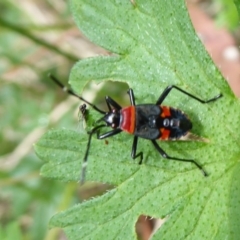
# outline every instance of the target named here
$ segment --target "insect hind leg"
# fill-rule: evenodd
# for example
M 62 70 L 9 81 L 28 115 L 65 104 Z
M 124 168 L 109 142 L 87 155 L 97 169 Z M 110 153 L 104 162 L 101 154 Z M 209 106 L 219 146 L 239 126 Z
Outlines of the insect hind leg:
M 160 153 L 162 157 L 170 160 L 174 160 L 183 162 L 187 162 L 195 164 L 196 167 L 201 170 L 201 171 L 205 177 L 209 175 L 207 173 L 203 168 L 203 167 L 194 160 L 190 159 L 184 159 L 172 157 L 167 154 L 157 143 L 155 140 L 152 140 L 152 142 L 156 150 Z
M 171 85 L 167 87 L 166 88 L 160 96 L 156 103 L 156 105 L 161 105 L 165 98 L 167 97 L 171 90 L 175 88 L 175 89 L 192 98 L 204 104 L 207 103 L 214 101 L 215 101 L 223 96 L 221 93 L 217 95 L 210 99 L 206 100 L 201 99 L 190 93 L 180 88 L 175 85 Z

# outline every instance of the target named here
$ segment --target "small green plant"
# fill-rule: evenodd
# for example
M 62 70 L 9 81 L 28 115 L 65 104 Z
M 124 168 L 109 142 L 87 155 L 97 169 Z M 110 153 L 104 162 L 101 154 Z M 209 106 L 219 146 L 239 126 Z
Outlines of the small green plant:
M 231 30 L 233 30 L 237 28 L 238 26 L 238 15 L 236 7 L 233 3 L 233 1 L 225 0 L 214 0 L 213 3 L 214 8 L 218 9 L 216 14 L 216 18 L 218 25 L 222 26 Z
M 165 160 L 155 151 L 149 141 L 141 140 L 138 149 L 144 152 L 144 163 L 140 166 L 130 158 L 132 136 L 124 133 L 108 139 L 108 144 L 93 138 L 88 161 L 87 180 L 111 183 L 115 188 L 101 196 L 73 207 L 54 216 L 50 222 L 50 227 L 63 227 L 69 239 L 136 239 L 135 223 L 140 214 L 160 218 L 164 217 L 168 219 L 152 239 L 232 239 L 238 239 L 240 234 L 239 225 L 240 216 L 239 205 L 239 188 L 240 152 L 238 144 L 240 140 L 239 128 L 240 120 L 239 102 L 236 98 L 208 55 L 194 31 L 183 0 L 166 0 L 156 1 L 134 0 L 109 0 L 105 1 L 83 0 L 72 0 L 71 5 L 75 21 L 84 34 L 95 43 L 114 53 L 114 55 L 91 58 L 78 62 L 71 71 L 70 82 L 74 91 L 80 93 L 87 82 L 92 80 L 99 82 L 107 80 L 124 81 L 135 91 L 136 103 L 154 103 L 164 88 L 168 85 L 174 84 L 202 98 L 209 98 L 221 92 L 224 96 L 221 100 L 207 105 L 203 105 L 175 91 L 163 104 L 179 108 L 188 114 L 193 122 L 193 133 L 208 139 L 208 142 L 160 142 L 163 149 L 173 156 L 193 158 L 203 165 L 209 174 L 206 178 L 194 165 Z M 64 129 L 50 131 L 39 140 L 35 147 L 36 153 L 45 163 L 42 169 L 42 175 L 64 181 L 79 181 L 81 164 L 86 148 L 88 135 Z

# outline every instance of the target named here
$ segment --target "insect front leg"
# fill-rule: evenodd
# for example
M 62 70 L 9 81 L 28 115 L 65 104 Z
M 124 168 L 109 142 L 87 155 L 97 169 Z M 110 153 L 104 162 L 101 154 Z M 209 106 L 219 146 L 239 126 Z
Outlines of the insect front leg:
M 115 129 L 113 130 L 112 130 L 108 132 L 104 133 L 100 135 L 99 130 L 97 133 L 97 139 L 104 139 L 115 135 L 120 133 L 121 132 L 123 131 L 120 129 Z
M 89 136 L 86 150 L 82 164 L 82 168 L 80 178 L 80 184 L 82 185 L 84 183 L 85 179 L 86 170 L 88 157 L 91 144 L 92 135 L 96 133 L 98 134 L 100 128 L 107 126 L 105 125 L 101 125 L 97 126 L 90 131 L 88 132 Z
M 117 102 L 110 97 L 108 96 L 106 96 L 105 99 L 106 103 L 108 107 L 110 113 L 112 111 L 111 106 L 112 106 L 117 110 L 121 110 L 122 108 Z
M 106 133 L 100 135 L 99 130 L 101 128 L 106 127 L 106 125 L 100 125 L 98 126 L 97 126 L 90 131 L 88 132 L 89 136 L 88 140 L 87 147 L 83 161 L 82 165 L 82 169 L 80 179 L 80 183 L 83 184 L 85 180 L 86 170 L 88 157 L 91 144 L 91 140 L 94 133 L 95 134 L 97 135 L 97 139 L 103 139 L 109 137 L 110 137 L 119 133 L 123 130 L 119 129 L 115 129 Z
M 132 89 L 129 89 L 127 93 L 128 93 L 130 98 L 130 102 L 132 106 L 135 106 L 135 98 L 134 93 Z

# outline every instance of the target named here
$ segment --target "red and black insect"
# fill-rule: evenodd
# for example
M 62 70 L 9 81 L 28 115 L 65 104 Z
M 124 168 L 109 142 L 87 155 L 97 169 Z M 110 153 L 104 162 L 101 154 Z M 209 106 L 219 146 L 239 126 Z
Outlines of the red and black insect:
M 150 140 L 155 148 L 163 158 L 185 162 L 193 163 L 201 170 L 204 176 L 208 175 L 199 163 L 192 159 L 185 159 L 169 156 L 159 145 L 156 140 L 176 140 L 186 135 L 192 128 L 192 123 L 186 114 L 175 108 L 161 105 L 172 89 L 175 89 L 184 94 L 204 104 L 214 101 L 222 97 L 222 93 L 208 100 L 203 100 L 193 95 L 174 85 L 168 86 L 162 93 L 155 104 L 142 104 L 136 105 L 133 90 L 129 89 L 128 93 L 130 98 L 131 105 L 123 108 L 115 101 L 110 97 L 106 95 L 105 100 L 109 111 L 104 111 L 95 106 L 76 94 L 70 89 L 66 89 L 61 82 L 59 82 L 55 77 L 50 76 L 53 81 L 70 94 L 78 98 L 88 104 L 94 109 L 103 115 L 97 122 L 103 121 L 104 123 L 93 128 L 89 133 L 89 137 L 87 147 L 82 166 L 82 173 L 80 181 L 83 183 L 85 178 L 85 171 L 87 163 L 87 159 L 90 148 L 92 135 L 96 134 L 98 139 L 104 139 L 120 133 L 123 131 L 133 135 L 134 136 L 133 140 L 131 156 L 133 159 L 140 158 L 139 164 L 141 164 L 143 160 L 143 152 L 137 152 L 138 137 Z M 98 133 L 100 128 L 107 127 L 113 128 L 109 131 L 102 134 Z

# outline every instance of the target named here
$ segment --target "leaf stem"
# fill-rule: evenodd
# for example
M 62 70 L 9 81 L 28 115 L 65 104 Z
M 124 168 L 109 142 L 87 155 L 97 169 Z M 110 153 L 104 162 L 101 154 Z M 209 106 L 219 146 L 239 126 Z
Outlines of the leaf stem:
M 31 40 L 37 44 L 41 45 L 62 56 L 74 62 L 79 60 L 77 57 L 71 54 L 61 50 L 60 49 L 37 37 L 24 28 L 20 27 L 17 25 L 11 23 L 0 17 L 0 25 L 3 27 L 10 29 Z

